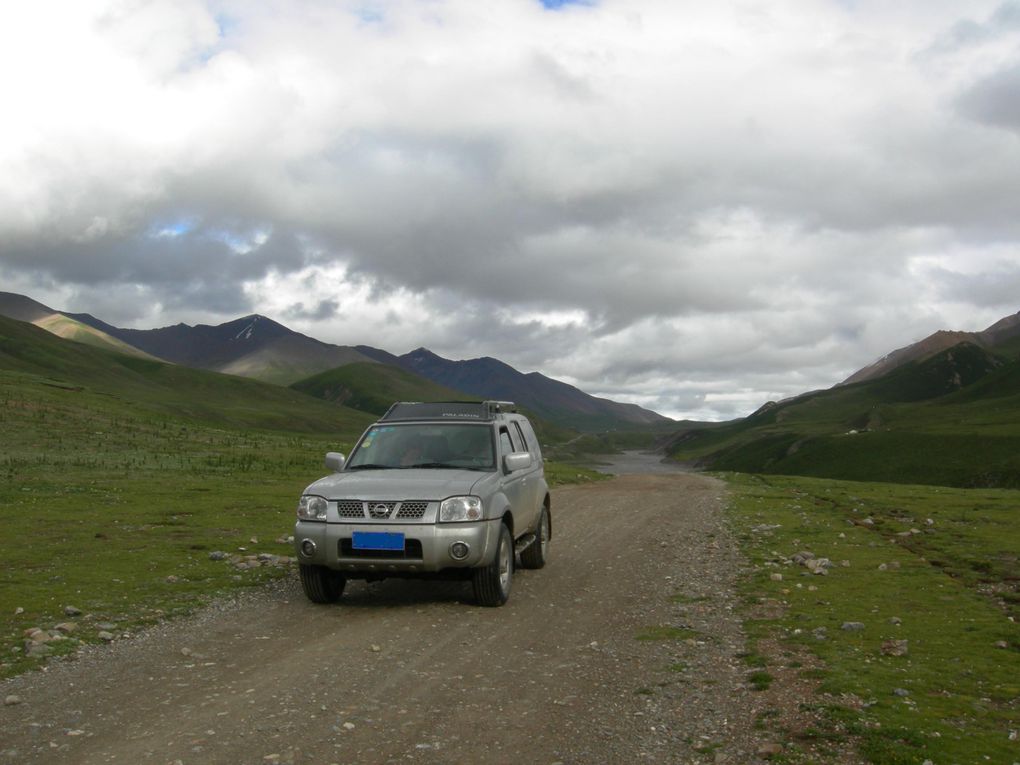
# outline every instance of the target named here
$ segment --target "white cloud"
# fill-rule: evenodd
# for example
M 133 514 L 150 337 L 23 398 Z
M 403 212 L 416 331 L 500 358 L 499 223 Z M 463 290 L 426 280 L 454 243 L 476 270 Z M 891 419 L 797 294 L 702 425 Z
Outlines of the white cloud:
M 1013 2 L 787 0 L 690 4 L 661 0 L 605 0 L 550 10 L 531 0 L 396 0 L 392 3 L 84 0 L 11 5 L 0 11 L 0 78 L 7 117 L 0 124 L 0 269 L 7 287 L 134 326 L 221 320 L 258 310 L 326 341 L 373 344 L 400 353 L 421 344 L 451 356 L 490 355 L 575 382 L 587 390 L 701 416 L 747 413 L 763 401 L 831 384 L 884 353 L 942 327 L 977 328 L 1015 310 L 1020 278 L 1016 114 L 1002 104 L 1020 66 L 1020 5 Z

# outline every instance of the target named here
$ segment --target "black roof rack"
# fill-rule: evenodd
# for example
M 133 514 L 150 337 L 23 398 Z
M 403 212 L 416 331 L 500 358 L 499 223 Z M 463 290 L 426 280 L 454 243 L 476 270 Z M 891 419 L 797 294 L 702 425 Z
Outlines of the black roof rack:
M 385 421 L 436 419 L 491 421 L 499 414 L 517 411 L 514 402 L 500 401 L 474 402 L 395 402 L 380 419 Z

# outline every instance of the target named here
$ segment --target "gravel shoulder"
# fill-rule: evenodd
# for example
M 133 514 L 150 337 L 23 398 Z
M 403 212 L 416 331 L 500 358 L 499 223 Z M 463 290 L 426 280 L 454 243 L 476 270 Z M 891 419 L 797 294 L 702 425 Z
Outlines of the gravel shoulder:
M 678 474 L 624 475 L 596 484 L 556 489 L 553 494 L 553 538 L 548 566 L 538 571 L 518 570 L 509 604 L 494 610 L 473 606 L 469 584 L 407 582 L 351 583 L 339 606 L 319 607 L 306 602 L 294 577 L 113 645 L 91 648 L 80 657 L 4 683 L 0 694 L 16 694 L 23 703 L 0 708 L 0 763 L 230 763 L 619 763 L 750 762 L 765 739 L 753 724 L 768 700 L 747 685 L 748 668 L 738 656 L 745 648 L 734 588 L 743 563 L 723 520 L 725 485 L 704 475 Z

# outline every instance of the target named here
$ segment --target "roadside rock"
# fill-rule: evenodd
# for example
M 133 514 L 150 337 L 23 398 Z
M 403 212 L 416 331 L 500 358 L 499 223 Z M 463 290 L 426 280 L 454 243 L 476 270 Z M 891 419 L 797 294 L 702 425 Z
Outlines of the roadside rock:
M 881 650 L 882 654 L 890 656 L 904 656 L 908 654 L 908 640 L 891 639 L 883 642 L 881 646 Z

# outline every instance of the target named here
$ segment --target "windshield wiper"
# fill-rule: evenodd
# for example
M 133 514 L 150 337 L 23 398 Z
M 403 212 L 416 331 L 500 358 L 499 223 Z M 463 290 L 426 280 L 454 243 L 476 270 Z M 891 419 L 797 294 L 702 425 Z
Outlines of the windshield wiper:
M 464 469 L 463 466 L 442 462 L 429 462 L 427 463 L 419 463 L 411 465 L 403 466 L 406 469 L 414 469 L 418 468 L 425 469 Z
M 377 464 L 367 463 L 365 464 L 361 464 L 349 466 L 348 465 L 347 470 L 370 470 L 368 469 L 379 470 L 392 469 L 392 466 Z

